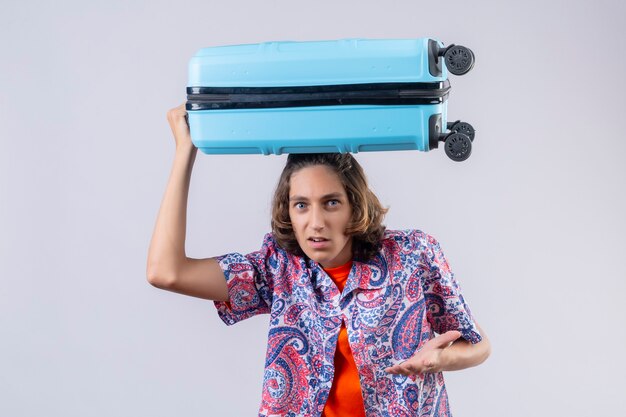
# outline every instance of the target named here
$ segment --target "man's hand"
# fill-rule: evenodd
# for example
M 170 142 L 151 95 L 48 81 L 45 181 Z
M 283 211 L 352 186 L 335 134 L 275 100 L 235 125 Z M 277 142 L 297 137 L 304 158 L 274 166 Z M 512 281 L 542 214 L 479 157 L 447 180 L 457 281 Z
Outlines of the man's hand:
M 422 377 L 424 373 L 433 373 L 440 372 L 446 366 L 442 352 L 456 340 L 461 336 L 460 332 L 455 330 L 451 330 L 432 339 L 425 343 L 419 351 L 414 354 L 411 358 L 402 363 L 386 368 L 385 371 L 392 374 L 399 374 L 407 376 L 412 375 L 417 375 Z
M 194 147 L 192 143 L 187 118 L 187 112 L 185 106 L 185 102 L 179 106 L 168 111 L 167 116 L 168 121 L 176 142 L 176 148 L 192 148 Z

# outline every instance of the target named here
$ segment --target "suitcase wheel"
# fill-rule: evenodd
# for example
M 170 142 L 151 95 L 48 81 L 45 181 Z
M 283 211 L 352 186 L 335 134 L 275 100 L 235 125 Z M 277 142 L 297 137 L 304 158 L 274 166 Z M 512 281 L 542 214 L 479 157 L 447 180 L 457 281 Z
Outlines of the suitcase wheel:
M 471 153 L 472 146 L 472 142 L 468 136 L 463 133 L 454 132 L 447 136 L 445 140 L 445 152 L 453 161 L 460 162 L 468 159 Z
M 473 52 L 469 48 L 459 45 L 451 45 L 444 51 L 444 57 L 446 66 L 451 73 L 455 75 L 464 75 L 474 67 L 475 59 Z
M 448 123 L 447 128 L 453 132 L 462 133 L 469 137 L 472 142 L 473 142 L 475 135 L 475 130 L 472 125 L 466 122 L 457 121 L 452 123 Z

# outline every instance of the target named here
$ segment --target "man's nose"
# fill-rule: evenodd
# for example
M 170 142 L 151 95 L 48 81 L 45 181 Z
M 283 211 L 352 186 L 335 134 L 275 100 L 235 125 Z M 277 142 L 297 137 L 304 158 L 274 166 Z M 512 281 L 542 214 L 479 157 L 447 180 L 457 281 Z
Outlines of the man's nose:
M 312 229 L 316 230 L 320 230 L 324 228 L 325 224 L 325 215 L 322 208 L 318 206 L 312 209 L 311 214 L 311 218 L 310 220 Z

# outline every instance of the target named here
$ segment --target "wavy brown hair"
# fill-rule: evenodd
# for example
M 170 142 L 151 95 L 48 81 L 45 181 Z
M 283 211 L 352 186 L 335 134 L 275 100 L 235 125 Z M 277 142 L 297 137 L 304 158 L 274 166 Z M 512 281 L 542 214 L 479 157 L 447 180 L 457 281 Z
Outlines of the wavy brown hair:
M 272 214 L 271 225 L 274 236 L 278 244 L 289 252 L 301 256 L 305 255 L 298 243 L 289 217 L 289 197 L 291 176 L 300 169 L 311 166 L 322 165 L 330 167 L 338 176 L 346 191 L 352 210 L 352 218 L 346 229 L 345 233 L 353 237 L 352 245 L 354 258 L 364 261 L 371 259 L 380 249 L 382 237 L 386 228 L 382 223 L 384 216 L 389 209 L 383 207 L 374 193 L 370 190 L 362 167 L 350 153 L 319 153 L 317 154 L 289 154 L 286 164 L 281 174 L 275 192 L 272 204 Z

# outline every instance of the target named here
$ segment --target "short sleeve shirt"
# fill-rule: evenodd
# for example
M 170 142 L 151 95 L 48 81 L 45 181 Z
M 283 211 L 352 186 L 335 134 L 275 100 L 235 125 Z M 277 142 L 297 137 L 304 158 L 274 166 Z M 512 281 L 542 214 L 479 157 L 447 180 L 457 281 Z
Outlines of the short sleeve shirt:
M 474 344 L 482 340 L 471 312 L 462 295 L 460 287 L 437 240 L 420 230 L 386 230 L 378 254 L 366 262 L 354 261 L 342 293 L 318 262 L 289 253 L 280 247 L 271 233 L 266 234 L 260 250 L 248 254 L 232 253 L 216 257 L 227 281 L 229 302 L 214 301 L 220 318 L 229 326 L 257 314 L 270 313 L 267 349 L 259 416 L 320 416 L 329 394 L 334 374 L 334 356 L 341 324 L 345 324 L 359 377 L 367 417 L 400 416 L 451 416 L 443 373 L 425 373 L 420 377 L 388 374 L 384 369 L 408 359 L 430 339 L 449 330 L 458 330 L 464 339 Z

